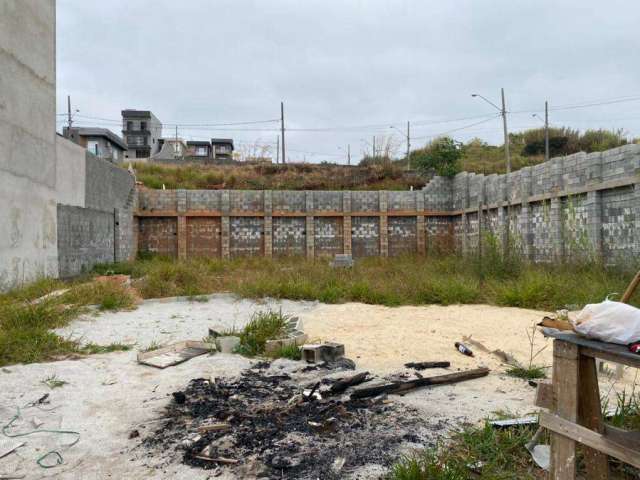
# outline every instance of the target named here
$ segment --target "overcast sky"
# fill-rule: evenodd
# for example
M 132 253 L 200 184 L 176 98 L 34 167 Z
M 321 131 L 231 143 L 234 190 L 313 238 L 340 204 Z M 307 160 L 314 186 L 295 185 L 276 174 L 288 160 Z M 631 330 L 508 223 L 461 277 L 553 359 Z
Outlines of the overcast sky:
M 469 94 L 478 92 L 498 105 L 501 87 L 505 87 L 510 131 L 543 125 L 527 111 L 542 110 L 546 99 L 552 108 L 634 97 L 621 103 L 551 111 L 550 123 L 578 128 L 624 128 L 630 136 L 640 136 L 640 31 L 640 1 L 547 0 L 523 1 L 505 0 L 180 0 L 57 0 L 57 110 L 66 113 L 66 95 L 71 94 L 77 124 L 108 127 L 120 135 L 120 111 L 125 108 L 150 109 L 164 124 L 181 124 L 178 135 L 186 139 L 233 137 L 238 145 L 275 143 L 279 122 L 213 127 L 190 127 L 181 125 L 250 122 L 279 119 L 281 99 L 285 102 L 287 156 L 292 160 L 347 162 L 343 151 L 349 143 L 356 159 L 374 136 L 394 135 L 403 150 L 405 140 L 390 124 L 404 131 L 407 119 L 412 121 L 413 146 L 423 145 L 432 136 L 448 131 L 462 142 L 477 136 L 491 143 L 501 142 L 502 125 L 494 108 Z M 166 125 L 164 135 L 175 135 L 175 125 Z

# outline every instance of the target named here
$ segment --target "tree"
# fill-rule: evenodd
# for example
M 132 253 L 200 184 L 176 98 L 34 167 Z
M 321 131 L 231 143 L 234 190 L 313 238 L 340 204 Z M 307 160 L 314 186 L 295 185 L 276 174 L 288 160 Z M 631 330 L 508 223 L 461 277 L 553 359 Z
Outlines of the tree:
M 451 177 L 457 174 L 460 170 L 460 159 L 462 155 L 461 145 L 450 137 L 441 137 L 434 140 L 422 149 L 415 150 L 410 153 L 411 164 L 420 170 L 426 173 L 430 173 L 434 172 L 440 176 Z

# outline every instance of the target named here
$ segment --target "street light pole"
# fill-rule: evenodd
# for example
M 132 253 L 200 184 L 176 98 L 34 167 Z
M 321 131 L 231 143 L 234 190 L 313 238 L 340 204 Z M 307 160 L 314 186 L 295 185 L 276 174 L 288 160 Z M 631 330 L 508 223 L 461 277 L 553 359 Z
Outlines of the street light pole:
M 483 96 L 475 93 L 470 96 L 474 97 L 478 97 L 482 99 L 486 102 L 491 105 L 499 111 L 503 119 L 504 143 L 505 149 L 506 169 L 506 173 L 510 173 L 511 169 L 511 164 L 508 133 L 507 124 L 507 115 L 505 100 L 504 90 L 505 89 L 501 88 L 501 95 L 502 107 L 499 107 L 495 104 Z
M 548 101 L 545 101 L 545 161 L 549 160 L 550 153 L 549 144 L 549 133 L 548 112 Z
M 407 150 L 406 154 L 407 160 L 407 170 L 410 170 L 410 121 L 407 121 Z
M 507 121 L 506 108 L 505 101 L 504 88 L 501 88 L 502 109 L 501 112 L 503 119 L 504 140 L 506 161 L 506 172 L 507 174 L 511 172 L 511 161 L 510 156 L 509 141 L 507 125 Z

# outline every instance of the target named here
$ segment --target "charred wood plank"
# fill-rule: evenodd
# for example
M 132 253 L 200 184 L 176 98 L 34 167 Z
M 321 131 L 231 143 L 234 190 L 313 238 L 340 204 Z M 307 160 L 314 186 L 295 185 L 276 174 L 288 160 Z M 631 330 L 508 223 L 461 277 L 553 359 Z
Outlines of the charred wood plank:
M 405 368 L 412 368 L 416 370 L 421 370 L 433 368 L 450 368 L 450 362 L 446 361 L 427 361 L 425 362 L 410 362 L 405 364 Z
M 333 384 L 331 386 L 329 390 L 331 394 L 336 394 L 344 392 L 348 388 L 362 383 L 366 381 L 368 376 L 369 372 L 364 372 L 352 376 L 339 379 Z
M 350 397 L 353 399 L 365 398 L 379 395 L 383 393 L 391 393 L 395 394 L 402 393 L 421 387 L 435 385 L 450 384 L 482 377 L 488 375 L 489 369 L 485 367 L 481 367 L 476 369 L 437 376 L 420 378 L 408 381 L 400 382 L 394 382 L 382 385 L 359 389 L 353 392 Z

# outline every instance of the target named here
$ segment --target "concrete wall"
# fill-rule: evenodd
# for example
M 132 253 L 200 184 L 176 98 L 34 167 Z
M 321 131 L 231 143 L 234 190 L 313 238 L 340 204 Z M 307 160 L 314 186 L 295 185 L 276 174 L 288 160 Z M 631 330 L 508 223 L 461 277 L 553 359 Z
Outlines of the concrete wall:
M 0 205 L 0 291 L 46 276 L 73 275 L 99 261 L 111 261 L 130 258 L 135 255 L 137 242 L 137 221 L 133 216 L 136 198 L 133 178 L 127 171 L 87 153 L 83 148 L 57 135 L 55 117 L 55 0 L 0 0 Z
M 356 257 L 453 252 L 476 253 L 480 241 L 493 237 L 500 249 L 509 248 L 533 262 L 551 262 L 601 259 L 610 264 L 623 264 L 640 255 L 640 145 L 628 145 L 613 150 L 587 155 L 583 153 L 560 158 L 506 175 L 483 175 L 463 172 L 452 178 L 435 177 L 422 191 L 287 191 L 139 190 L 137 216 L 142 226 L 138 244 L 139 249 L 183 257 L 194 255 L 219 256 L 255 255 L 276 256 L 283 255 L 330 256 L 340 253 L 351 253 Z
M 2 0 L 0 4 L 0 205 L 0 290 L 45 275 L 56 275 L 58 271 L 56 237 L 57 174 L 55 120 L 55 2 L 51 0 Z
M 638 263 L 640 249 L 640 145 L 631 144 L 603 152 L 581 153 L 552 159 L 548 162 L 525 168 L 507 175 L 482 175 L 463 172 L 452 179 L 435 178 L 424 190 L 431 201 L 449 203 L 452 214 L 450 220 L 454 225 L 454 243 L 463 251 L 469 253 L 477 250 L 479 238 L 494 237 L 502 249 L 508 247 L 533 262 L 591 261 L 602 260 L 606 263 L 633 266 Z
M 137 254 L 137 220 L 132 216 L 135 205 L 135 180 L 128 172 L 107 160 L 96 157 L 83 149 L 78 152 L 75 144 L 58 136 L 59 147 L 57 160 L 65 171 L 77 165 L 79 173 L 75 173 L 75 182 L 71 183 L 68 176 L 60 183 L 64 188 L 59 197 L 57 212 L 57 221 L 58 227 L 57 238 L 59 269 L 59 276 L 63 278 L 73 276 L 88 270 L 97 263 L 104 263 L 132 259 Z

